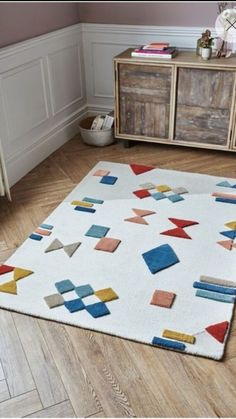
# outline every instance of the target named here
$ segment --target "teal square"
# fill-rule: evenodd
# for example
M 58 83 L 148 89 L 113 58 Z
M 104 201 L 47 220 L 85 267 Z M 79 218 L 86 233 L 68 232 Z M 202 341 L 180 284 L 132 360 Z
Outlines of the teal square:
M 166 198 L 166 195 L 164 193 L 160 192 L 155 192 L 157 193 L 152 194 L 152 197 L 156 200 L 160 200 Z
M 185 199 L 181 196 L 177 194 L 173 194 L 175 195 L 171 195 L 167 197 L 170 201 L 174 203 L 184 200 Z
M 55 283 L 55 286 L 60 294 L 61 294 L 72 291 L 75 287 L 73 283 L 69 280 L 68 279 Z
M 85 298 L 86 297 L 94 294 L 94 291 L 92 287 L 88 284 L 84 285 L 76 287 L 75 286 L 75 291 L 77 295 L 81 298 Z
M 108 232 L 110 229 L 110 228 L 103 226 L 96 225 L 92 225 L 85 235 L 86 236 L 88 236 L 96 238 L 100 238 L 105 237 Z

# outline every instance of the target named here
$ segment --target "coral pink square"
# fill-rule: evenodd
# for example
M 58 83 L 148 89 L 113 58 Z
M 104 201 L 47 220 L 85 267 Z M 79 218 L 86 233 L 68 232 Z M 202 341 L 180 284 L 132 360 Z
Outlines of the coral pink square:
M 155 290 L 151 299 L 150 304 L 155 305 L 162 307 L 169 308 L 171 307 L 176 296 L 176 294 L 175 293 L 159 290 Z
M 143 198 L 151 196 L 151 195 L 148 190 L 144 189 L 142 189 L 140 190 L 134 191 L 133 194 L 135 194 L 138 198 L 143 199 Z
M 110 171 L 102 170 L 100 169 L 93 173 L 93 176 L 99 176 L 101 177 L 109 175 Z
M 96 250 L 99 250 L 109 252 L 114 252 L 120 244 L 121 240 L 117 239 L 110 238 L 104 237 L 102 238 L 101 238 L 95 247 Z

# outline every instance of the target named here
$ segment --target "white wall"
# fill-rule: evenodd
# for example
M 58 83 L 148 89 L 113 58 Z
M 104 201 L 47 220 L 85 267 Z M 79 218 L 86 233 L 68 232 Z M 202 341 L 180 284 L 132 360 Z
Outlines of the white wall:
M 158 27 L 126 25 L 79 24 L 14 45 L 0 50 L 0 139 L 3 148 L 8 176 L 10 185 L 12 185 L 55 150 L 72 137 L 79 131 L 78 122 L 87 112 L 96 113 L 109 111 L 114 108 L 113 89 L 113 57 L 127 48 L 158 40 L 164 40 L 180 48 L 194 49 L 203 28 Z

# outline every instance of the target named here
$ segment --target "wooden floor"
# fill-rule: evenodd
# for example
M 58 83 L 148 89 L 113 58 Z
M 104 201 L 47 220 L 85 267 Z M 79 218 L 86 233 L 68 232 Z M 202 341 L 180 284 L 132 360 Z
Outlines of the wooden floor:
M 224 360 L 220 362 L 178 353 L 157 348 L 106 335 L 10 312 L 0 310 L 0 417 L 218 417 L 235 417 L 236 411 L 236 322 L 234 321 Z M 95 148 L 83 145 L 78 137 L 70 141 L 36 168 L 11 189 L 13 202 L 9 203 L 4 199 L 0 199 L 0 262 L 4 262 L 27 237 L 51 212 L 66 196 L 98 161 L 102 160 L 115 162 L 148 164 L 163 168 L 174 169 L 236 178 L 236 155 L 232 153 L 140 143 L 126 150 L 121 142 L 105 148 Z

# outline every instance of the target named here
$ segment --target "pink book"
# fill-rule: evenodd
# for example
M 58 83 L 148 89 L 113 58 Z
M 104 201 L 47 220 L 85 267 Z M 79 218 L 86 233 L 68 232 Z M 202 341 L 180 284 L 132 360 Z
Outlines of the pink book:
M 152 49 L 148 49 L 138 48 L 134 49 L 134 52 L 138 53 L 147 54 L 162 54 L 167 55 L 172 54 L 176 51 L 176 47 L 168 47 L 162 50 Z
M 169 47 L 169 43 L 151 43 L 142 47 L 144 48 L 142 49 L 159 49 L 159 50 L 163 49 L 167 47 Z

